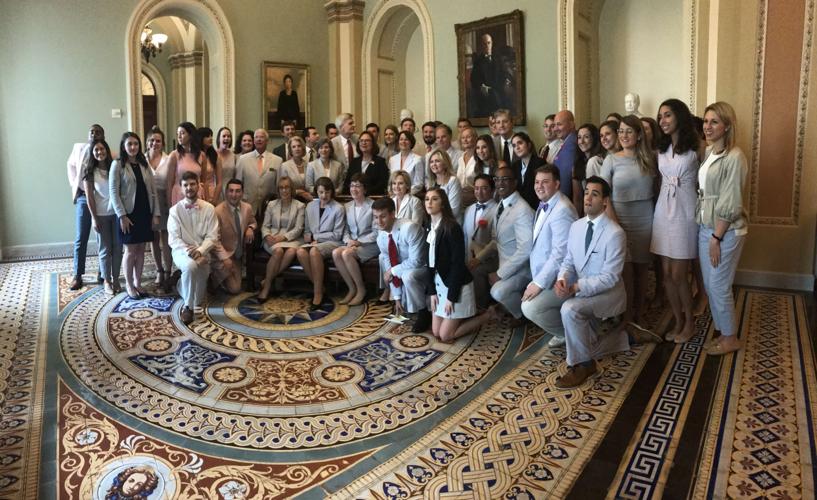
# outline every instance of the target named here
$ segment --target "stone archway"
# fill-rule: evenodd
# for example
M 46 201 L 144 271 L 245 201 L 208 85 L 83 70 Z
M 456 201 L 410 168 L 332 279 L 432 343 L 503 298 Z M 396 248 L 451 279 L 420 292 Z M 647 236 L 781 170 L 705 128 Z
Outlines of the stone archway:
M 408 45 L 418 28 L 422 46 L 422 65 L 424 69 L 422 80 L 422 109 L 414 109 L 416 118 L 426 120 L 436 118 L 434 46 L 433 33 L 430 16 L 424 3 L 417 0 L 385 0 L 378 4 L 369 18 L 363 39 L 363 117 L 383 123 L 394 123 L 400 110 L 406 101 L 406 62 Z
M 152 64 L 143 64 L 141 68 L 143 73 L 148 77 L 154 86 L 157 99 L 157 106 L 158 110 L 157 117 L 157 124 L 164 130 L 173 130 L 169 127 L 176 125 L 168 123 L 167 106 L 167 92 L 164 80 L 160 72 Z
M 163 16 L 176 16 L 191 21 L 200 29 L 210 51 L 209 55 L 210 93 L 211 112 L 210 121 L 215 124 L 222 125 L 234 128 L 235 120 L 235 50 L 232 32 L 222 9 L 214 0 L 141 0 L 131 16 L 127 26 L 125 44 L 127 74 L 126 79 L 128 102 L 128 122 L 131 130 L 141 130 L 143 126 L 141 103 L 142 98 L 140 81 L 143 68 L 143 64 L 138 42 L 143 27 L 152 19 Z

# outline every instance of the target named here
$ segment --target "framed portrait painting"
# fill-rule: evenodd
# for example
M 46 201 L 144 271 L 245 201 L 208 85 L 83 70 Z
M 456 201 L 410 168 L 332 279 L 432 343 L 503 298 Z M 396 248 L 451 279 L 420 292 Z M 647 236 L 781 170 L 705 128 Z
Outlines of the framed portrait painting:
M 475 126 L 487 126 L 489 116 L 498 109 L 509 109 L 516 125 L 524 125 L 526 121 L 524 63 L 524 49 L 523 14 L 519 9 L 510 13 L 467 23 L 455 25 L 458 55 L 459 99 L 460 115 L 468 117 Z
M 263 118 L 267 129 L 271 134 L 280 135 L 282 130 L 282 122 L 288 120 L 295 121 L 297 129 L 302 130 L 310 119 L 310 98 L 309 67 L 305 65 L 264 61 L 262 65 Z

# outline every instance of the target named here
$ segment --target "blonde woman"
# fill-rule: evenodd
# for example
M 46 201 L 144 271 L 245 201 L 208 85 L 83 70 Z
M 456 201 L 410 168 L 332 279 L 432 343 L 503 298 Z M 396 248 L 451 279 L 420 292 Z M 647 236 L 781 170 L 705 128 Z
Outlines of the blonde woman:
M 408 173 L 402 170 L 398 170 L 391 173 L 389 185 L 389 194 L 395 204 L 395 215 L 397 219 L 409 219 L 421 226 L 423 222 L 424 212 L 421 201 L 410 193 L 411 180 Z
M 747 169 L 747 161 L 741 149 L 736 146 L 736 116 L 733 107 L 725 102 L 715 102 L 706 108 L 704 118 L 704 135 L 708 144 L 701 167 L 698 172 L 699 193 L 696 211 L 696 220 L 699 224 L 698 249 L 704 283 L 715 328 L 720 334 L 706 347 L 709 355 L 722 355 L 741 349 L 741 342 L 736 336 L 732 287 L 736 270 L 746 238 L 748 224 L 744 197 Z
M 261 302 L 268 298 L 273 281 L 278 274 L 289 267 L 295 258 L 297 249 L 303 242 L 303 234 L 305 219 L 305 204 L 293 198 L 292 181 L 289 177 L 280 177 L 277 184 L 279 198 L 269 202 L 266 209 L 261 230 L 263 249 L 271 255 L 267 264 L 265 278 L 258 298 Z
M 435 149 L 429 156 L 428 173 L 428 187 L 439 187 L 446 193 L 453 215 L 457 221 L 462 221 L 462 188 L 459 181 L 456 176 L 450 157 L 446 152 L 440 149 Z
M 652 258 L 650 250 L 653 216 L 653 201 L 656 184 L 656 158 L 638 117 L 630 115 L 623 118 L 619 126 L 618 137 L 622 150 L 606 157 L 602 165 L 601 175 L 612 187 L 611 203 L 607 205 L 607 214 L 622 226 L 627 237 L 627 253 L 624 270 L 624 280 L 628 303 L 625 319 L 631 326 L 643 330 L 638 322 L 642 320 L 647 290 L 648 267 Z
M 288 141 L 288 145 L 291 156 L 291 158 L 282 164 L 281 169 L 280 177 L 287 177 L 292 180 L 293 196 L 307 203 L 313 200 L 313 196 L 306 186 L 307 163 L 305 159 L 306 149 L 305 142 L 301 136 L 292 136 Z

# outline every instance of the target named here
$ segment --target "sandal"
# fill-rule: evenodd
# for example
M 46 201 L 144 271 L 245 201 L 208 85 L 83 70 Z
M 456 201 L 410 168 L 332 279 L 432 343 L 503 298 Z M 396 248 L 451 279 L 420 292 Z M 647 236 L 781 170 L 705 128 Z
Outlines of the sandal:
M 707 349 L 706 352 L 709 355 L 716 356 L 720 356 L 734 352 L 739 350 L 742 348 L 742 344 L 739 342 L 729 347 L 724 347 L 720 342 L 716 342 L 716 343 Z

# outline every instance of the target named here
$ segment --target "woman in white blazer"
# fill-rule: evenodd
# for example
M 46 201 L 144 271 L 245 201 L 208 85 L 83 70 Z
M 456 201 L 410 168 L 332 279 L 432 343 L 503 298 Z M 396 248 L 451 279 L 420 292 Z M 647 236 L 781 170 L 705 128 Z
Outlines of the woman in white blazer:
M 297 253 L 297 249 L 303 242 L 302 236 L 304 228 L 305 206 L 302 202 L 293 198 L 292 180 L 288 177 L 280 177 L 277 183 L 279 198 L 268 203 L 261 229 L 263 249 L 271 255 L 267 264 L 265 276 L 258 298 L 262 301 L 267 299 L 275 277 L 291 265 Z
M 409 183 L 411 194 L 417 194 L 423 192 L 425 188 L 425 179 L 426 175 L 424 161 L 423 157 L 413 152 L 416 141 L 413 134 L 406 131 L 401 131 L 398 137 L 398 141 L 399 153 L 389 158 L 389 168 L 392 173 L 401 170 L 407 172 L 410 179 Z
M 366 287 L 363 281 L 360 264 L 373 258 L 379 254 L 379 249 L 376 241 L 377 235 L 377 228 L 373 221 L 372 207 L 373 201 L 366 196 L 365 175 L 358 173 L 352 176 L 349 187 L 352 200 L 345 205 L 345 211 L 347 224 L 342 241 L 346 244 L 333 250 L 332 255 L 334 263 L 344 280 L 348 288 L 348 293 L 339 303 L 353 306 L 360 305 L 365 298 Z
M 306 183 L 306 190 L 311 193 L 314 192 L 316 180 L 322 177 L 326 177 L 330 178 L 335 186 L 340 186 L 344 178 L 345 173 L 342 163 L 334 159 L 334 153 L 331 139 L 325 138 L 320 141 L 317 147 L 318 153 L 318 157 L 307 165 L 305 185 Z
M 316 182 L 315 199 L 307 205 L 306 209 L 304 237 L 305 245 L 297 249 L 297 257 L 309 279 L 313 284 L 313 297 L 310 310 L 318 310 L 323 302 L 323 284 L 325 269 L 324 260 L 330 256 L 333 250 L 341 245 L 345 224 L 345 213 L 342 205 L 334 200 L 335 192 L 335 186 L 329 177 L 320 177 Z
M 132 299 L 146 298 L 147 294 L 141 285 L 144 262 L 145 243 L 154 241 L 152 227 L 160 223 L 160 208 L 156 198 L 156 193 L 152 172 L 142 151 L 141 141 L 138 135 L 132 132 L 125 132 L 121 138 L 119 158 L 113 162 L 109 176 L 110 203 L 119 220 L 119 237 L 124 246 L 124 262 L 127 294 Z
M 399 170 L 392 172 L 389 185 L 389 193 L 396 206 L 395 214 L 397 219 L 410 219 L 417 224 L 422 226 L 425 213 L 424 209 L 420 200 L 409 192 L 411 182 L 408 173 L 404 171 Z

